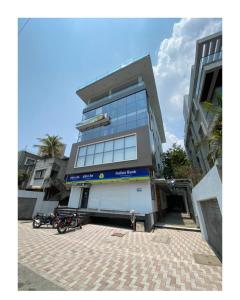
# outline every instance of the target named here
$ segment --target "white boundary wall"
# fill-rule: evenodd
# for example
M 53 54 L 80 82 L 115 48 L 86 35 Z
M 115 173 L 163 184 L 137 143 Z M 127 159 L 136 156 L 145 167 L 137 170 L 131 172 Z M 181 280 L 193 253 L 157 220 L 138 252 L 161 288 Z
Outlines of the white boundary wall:
M 222 214 L 222 182 L 218 172 L 218 170 L 216 166 L 214 166 L 197 185 L 193 188 L 192 193 L 192 197 L 193 205 L 196 217 L 200 226 L 203 237 L 208 241 L 208 237 L 206 227 L 203 216 L 200 203 L 201 201 L 213 199 L 217 199 L 219 207 Z
M 58 205 L 58 201 L 45 201 L 43 200 L 45 192 L 39 192 L 22 190 L 18 190 L 18 197 L 29 198 L 35 198 L 37 199 L 33 213 L 33 217 L 34 216 L 38 213 L 42 213 L 47 214 L 52 213 L 55 207 L 56 208 Z

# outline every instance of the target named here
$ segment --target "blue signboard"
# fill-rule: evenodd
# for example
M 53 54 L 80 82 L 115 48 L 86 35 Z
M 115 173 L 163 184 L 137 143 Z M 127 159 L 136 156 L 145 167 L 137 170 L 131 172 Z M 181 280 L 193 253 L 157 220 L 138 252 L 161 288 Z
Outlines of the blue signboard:
M 129 169 L 125 169 L 117 170 L 105 171 L 88 173 L 82 174 L 72 175 L 68 175 L 66 178 L 66 184 L 71 184 L 92 183 L 108 182 L 121 181 L 140 180 L 144 180 L 149 179 L 150 175 L 149 170 L 148 168 L 133 168 Z

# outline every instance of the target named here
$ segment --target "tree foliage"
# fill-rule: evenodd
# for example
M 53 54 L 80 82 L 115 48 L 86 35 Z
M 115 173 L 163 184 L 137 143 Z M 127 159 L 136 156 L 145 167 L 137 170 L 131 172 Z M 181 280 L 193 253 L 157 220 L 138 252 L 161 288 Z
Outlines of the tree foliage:
M 48 158 L 58 158 L 61 156 L 61 152 L 63 145 L 63 144 L 61 141 L 62 138 L 56 135 L 49 136 L 51 135 L 48 134 L 47 133 L 45 138 L 38 138 L 38 140 L 42 143 L 39 145 L 34 145 L 34 147 L 38 147 L 41 151 L 42 155 Z
M 181 173 L 185 173 L 186 168 L 190 165 L 186 155 L 186 153 L 183 148 L 175 143 L 174 143 L 172 147 L 162 154 L 161 159 L 162 157 L 163 169 L 163 173 L 164 177 L 168 179 L 172 178 L 176 178 L 176 176 L 181 177 Z
M 163 165 L 163 174 L 164 178 L 168 179 L 179 178 L 183 178 L 192 179 L 192 180 L 194 184 L 198 182 L 200 177 L 200 173 L 197 170 L 193 169 L 188 159 L 185 151 L 181 146 L 174 143 L 172 147 L 162 154 L 161 157 Z
M 22 185 L 24 182 L 25 181 L 28 179 L 29 179 L 29 174 L 27 172 L 20 170 L 18 172 L 18 188 L 21 189 Z
M 214 163 L 218 158 L 222 158 L 222 95 L 216 92 L 214 95 L 215 99 L 216 97 L 216 102 L 214 103 L 211 101 L 205 101 L 203 105 L 203 106 L 207 112 L 213 115 L 213 120 L 211 125 L 210 134 L 206 137 L 202 143 L 207 143 L 208 147 L 208 161 Z

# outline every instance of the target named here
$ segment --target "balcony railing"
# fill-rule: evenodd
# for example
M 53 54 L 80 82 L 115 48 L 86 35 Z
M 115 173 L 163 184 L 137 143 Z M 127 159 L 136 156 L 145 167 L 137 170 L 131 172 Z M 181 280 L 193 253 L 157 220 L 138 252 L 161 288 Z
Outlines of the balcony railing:
M 201 58 L 199 66 L 199 71 L 197 80 L 197 84 L 195 93 L 195 97 L 196 99 L 199 95 L 200 85 L 202 80 L 203 70 L 204 66 L 205 66 L 214 62 L 222 60 L 222 51 L 218 51 L 220 52 L 217 52 L 207 56 Z
M 93 79 L 86 82 L 81 86 L 78 88 L 81 89 L 95 82 L 96 81 L 101 79 L 125 67 L 130 64 L 143 58 L 148 55 L 150 55 L 149 53 L 145 53 L 144 55 L 126 60 L 125 62 L 120 65 L 117 66 L 110 71 L 108 71 L 98 76 Z

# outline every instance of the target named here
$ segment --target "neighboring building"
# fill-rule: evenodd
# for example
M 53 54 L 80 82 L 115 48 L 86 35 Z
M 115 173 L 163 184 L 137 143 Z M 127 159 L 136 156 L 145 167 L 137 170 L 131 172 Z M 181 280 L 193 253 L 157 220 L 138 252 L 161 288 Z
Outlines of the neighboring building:
M 45 192 L 44 196 L 44 200 L 55 201 L 60 201 L 60 203 L 67 205 L 69 194 L 69 190 L 67 190 L 64 181 L 67 166 L 69 158 L 65 157 L 61 159 L 59 158 L 42 158 L 37 161 L 33 172 L 26 189 L 34 191 L 41 191 Z
M 214 119 L 214 116 L 203 107 L 203 103 L 207 100 L 216 103 L 216 92 L 220 95 L 222 94 L 222 33 L 220 32 L 199 40 L 197 42 L 196 48 L 195 63 L 191 71 L 189 94 L 184 97 L 184 113 L 183 111 L 185 122 L 185 148 L 189 158 L 192 162 L 194 167 L 200 171 L 204 176 L 213 166 L 214 162 L 207 160 L 208 152 L 208 145 L 203 142 L 204 138 L 210 134 L 211 130 L 211 126 Z
M 208 158 L 209 151 L 209 147 L 204 141 L 211 133 L 215 119 L 215 116 L 203 107 L 203 103 L 207 100 L 217 104 L 216 93 L 221 96 L 222 94 L 222 33 L 220 32 L 204 38 L 197 41 L 196 50 L 195 63 L 191 71 L 191 76 L 189 94 L 184 97 L 185 140 L 185 146 L 188 156 L 194 167 L 200 170 L 203 178 L 193 189 L 192 196 L 196 217 L 199 223 L 203 235 L 219 256 L 221 258 L 222 252 L 222 175 L 221 160 L 213 161 Z
M 58 158 L 44 158 L 34 154 L 24 151 L 19 151 L 18 156 L 18 165 L 19 175 L 24 175 L 24 180 L 19 182 L 18 201 L 18 219 L 30 219 L 37 213 L 43 213 L 47 214 L 52 213 L 55 208 L 60 205 L 67 206 L 69 198 L 70 191 L 65 185 L 64 177 L 65 177 L 68 160 L 68 157 Z
M 31 176 L 33 170 L 37 160 L 40 158 L 39 156 L 29 152 L 25 151 L 18 151 L 18 170 L 19 184 L 19 188 L 24 189 L 26 188 L 28 181 Z
M 106 212 L 128 214 L 132 209 L 140 216 L 149 216 L 152 224 L 157 211 L 157 206 L 155 196 L 155 187 L 151 182 L 151 178 L 161 177 L 161 161 L 162 145 L 165 141 L 165 137 L 161 114 L 150 56 L 148 55 L 78 90 L 77 94 L 86 105 L 83 111 L 82 121 L 75 126 L 79 131 L 79 141 L 72 146 L 67 172 L 66 182 L 71 188 L 69 207 L 83 209 L 89 212 L 101 212 L 102 217 Z

